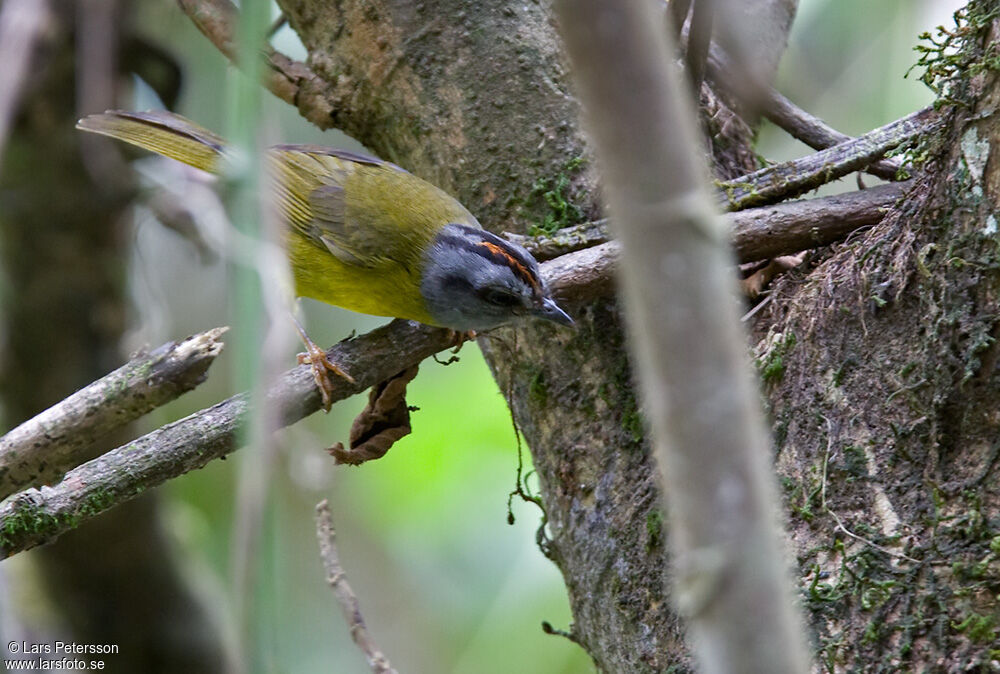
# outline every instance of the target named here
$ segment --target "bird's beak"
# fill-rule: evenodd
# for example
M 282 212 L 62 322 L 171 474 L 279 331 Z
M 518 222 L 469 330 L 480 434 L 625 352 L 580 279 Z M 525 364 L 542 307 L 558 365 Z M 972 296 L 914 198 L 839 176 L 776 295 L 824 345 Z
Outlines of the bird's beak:
M 575 321 L 566 313 L 550 298 L 545 298 L 540 306 L 532 311 L 533 316 L 549 320 L 562 325 L 573 326 Z

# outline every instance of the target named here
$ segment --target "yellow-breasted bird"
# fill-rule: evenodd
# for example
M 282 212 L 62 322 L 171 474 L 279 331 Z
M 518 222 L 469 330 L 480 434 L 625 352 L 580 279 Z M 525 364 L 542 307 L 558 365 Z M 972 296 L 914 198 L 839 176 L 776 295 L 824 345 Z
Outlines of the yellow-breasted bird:
M 538 264 L 528 251 L 483 229 L 474 216 L 450 195 L 391 163 L 358 153 L 314 145 L 277 145 L 268 150 L 266 160 L 271 176 L 279 213 L 287 227 L 287 252 L 297 294 L 366 314 L 409 319 L 462 332 L 487 330 L 523 317 L 537 317 L 572 326 L 572 319 L 554 302 L 539 275 Z M 209 172 L 219 172 L 224 162 L 228 146 L 220 136 L 183 117 L 166 111 L 146 112 L 109 111 L 80 119 L 78 129 L 110 136 Z M 326 369 L 349 378 L 299 328 L 311 361 L 327 410 L 330 400 Z

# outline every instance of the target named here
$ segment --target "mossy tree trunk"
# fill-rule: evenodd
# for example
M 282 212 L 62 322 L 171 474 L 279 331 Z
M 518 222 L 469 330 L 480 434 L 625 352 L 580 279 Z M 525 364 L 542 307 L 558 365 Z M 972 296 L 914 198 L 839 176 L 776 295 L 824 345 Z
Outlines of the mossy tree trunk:
M 335 105 L 331 122 L 382 155 L 448 190 L 470 208 L 488 230 L 520 232 L 571 225 L 599 216 L 598 190 L 548 3 L 466 3 L 458 0 L 412 3 L 346 0 L 329 4 L 307 0 L 278 1 L 309 51 L 308 65 L 329 83 L 329 98 Z M 665 554 L 659 498 L 649 448 L 637 407 L 619 310 L 613 297 L 567 307 L 578 323 L 576 331 L 540 324 L 499 331 L 479 341 L 531 450 L 547 521 L 541 549 L 560 567 L 566 581 L 574 617 L 571 633 L 605 671 L 661 671 L 689 666 L 680 627 L 665 594 Z M 730 113 L 715 118 L 736 120 L 726 126 L 733 136 L 713 145 L 718 163 L 734 176 L 753 168 L 749 129 Z M 710 103 L 717 114 L 725 104 L 713 96 Z
M 994 210 L 999 170 L 989 156 L 996 136 L 994 78 L 987 68 L 953 73 L 970 105 L 948 130 L 916 193 L 864 237 L 826 257 L 804 281 L 787 280 L 755 324 L 756 351 L 772 376 L 766 384 L 800 572 L 800 589 L 811 615 L 820 670 L 955 670 L 996 656 L 1000 570 L 997 415 L 997 227 Z M 328 83 L 333 123 L 374 150 L 452 192 L 496 232 L 573 224 L 598 214 L 598 192 L 547 3 L 501 3 L 278 0 L 309 51 L 309 65 Z M 535 324 L 479 340 L 532 451 L 547 520 L 542 547 L 564 574 L 574 617 L 571 632 L 603 671 L 680 671 L 689 667 L 680 628 L 664 590 L 665 554 L 653 469 L 634 395 L 618 309 L 611 298 L 567 307 L 580 324 L 576 332 Z M 718 175 L 733 176 L 753 167 L 749 131 L 716 95 L 703 96 L 704 127 L 709 133 Z M 966 48 L 982 50 L 990 26 L 980 19 Z M 974 15 L 986 15 L 995 2 L 973 3 Z
M 756 324 L 762 360 L 781 364 L 767 388 L 775 428 L 777 460 L 791 518 L 804 598 L 811 613 L 819 665 L 826 671 L 995 671 L 1000 664 L 1000 374 L 1000 241 L 997 224 L 1000 172 L 998 159 L 1000 84 L 995 63 L 997 2 L 970 2 L 962 29 L 951 42 L 957 55 L 932 54 L 938 80 L 961 105 L 950 112 L 945 130 L 922 147 L 929 159 L 912 194 L 866 235 L 840 247 L 803 281 L 786 281 L 775 291 L 781 300 Z

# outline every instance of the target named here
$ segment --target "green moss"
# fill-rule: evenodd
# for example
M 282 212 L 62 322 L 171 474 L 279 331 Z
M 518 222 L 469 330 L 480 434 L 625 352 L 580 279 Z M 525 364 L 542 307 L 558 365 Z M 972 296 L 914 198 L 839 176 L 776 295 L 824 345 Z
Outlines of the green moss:
M 924 42 L 914 47 L 919 56 L 917 61 L 906 74 L 917 68 L 922 68 L 923 72 L 919 79 L 937 94 L 939 103 L 955 102 L 968 103 L 968 83 L 977 74 L 987 71 L 1000 69 L 1000 54 L 995 43 L 983 44 L 982 35 L 1000 13 L 1000 8 L 993 2 L 986 0 L 972 3 L 954 13 L 955 28 L 951 29 L 939 26 L 934 33 L 924 32 L 918 38 Z
M 79 509 L 79 515 L 83 517 L 93 517 L 105 511 L 114 505 L 114 498 L 108 490 L 99 488 L 89 495 Z
M 646 519 L 647 542 L 646 547 L 647 551 L 652 551 L 662 547 L 663 527 L 663 515 L 659 508 L 654 508 L 648 512 Z
M 548 209 L 543 219 L 532 224 L 527 231 L 528 235 L 533 236 L 553 234 L 558 230 L 579 223 L 583 221 L 583 209 L 576 203 L 574 195 L 570 194 L 569 189 L 572 178 L 585 163 L 584 158 L 579 156 L 569 160 L 555 177 L 539 178 L 534 184 L 526 202 L 528 205 L 540 199 Z
M 844 380 L 847 370 L 857 365 L 857 360 L 853 357 L 848 357 L 833 374 L 832 382 L 836 386 L 841 386 Z
M 785 371 L 785 358 L 796 344 L 796 337 L 794 333 L 790 332 L 783 336 L 779 334 L 764 354 L 755 361 L 762 379 L 766 383 L 774 383 L 781 380 Z
M 640 442 L 643 437 L 643 421 L 633 399 L 631 406 L 623 411 L 621 423 L 623 428 L 631 437 L 636 442 Z
M 538 406 L 545 406 L 548 400 L 548 391 L 544 372 L 539 369 L 531 377 L 529 381 L 529 387 L 528 391 L 531 402 Z
M 818 506 L 821 488 L 819 484 L 810 485 L 785 477 L 782 481 L 782 485 L 787 496 L 787 504 L 789 509 L 799 517 L 806 521 L 812 521 L 815 516 L 813 506 Z
M 0 548 L 9 549 L 17 546 L 20 541 L 32 538 L 47 538 L 58 532 L 61 527 L 62 518 L 57 517 L 47 513 L 36 505 L 24 504 L 19 507 L 10 515 L 6 519 L 0 532 Z
M 868 477 L 867 462 L 865 452 L 862 448 L 851 445 L 844 448 L 843 452 L 845 469 L 852 478 Z
M 951 623 L 952 628 L 958 632 L 966 634 L 974 643 L 994 643 L 1000 635 L 997 629 L 998 622 L 996 617 L 992 615 L 982 615 L 975 613 L 971 613 L 960 623 Z
M 106 489 L 98 489 L 88 496 L 77 510 L 71 513 L 50 514 L 40 507 L 26 502 L 15 502 L 14 511 L 6 518 L 0 531 L 0 549 L 9 549 L 20 546 L 26 541 L 50 539 L 66 529 L 76 528 L 82 520 L 96 516 L 114 505 L 114 498 Z

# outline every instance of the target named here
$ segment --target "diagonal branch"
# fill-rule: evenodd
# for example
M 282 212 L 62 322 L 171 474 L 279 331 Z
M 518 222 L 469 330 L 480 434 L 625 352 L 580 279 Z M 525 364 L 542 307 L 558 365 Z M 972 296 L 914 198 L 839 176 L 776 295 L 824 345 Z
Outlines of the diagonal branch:
M 88 519 L 174 477 L 199 467 L 238 448 L 239 431 L 247 418 L 248 397 L 243 393 L 150 433 L 68 472 L 60 484 L 21 492 L 0 505 L 0 559 L 48 541 Z M 843 235 L 847 229 L 875 223 L 902 194 L 907 185 L 896 183 L 849 195 L 791 203 L 729 216 L 746 219 L 738 228 L 734 242 L 741 256 L 763 256 L 793 251 L 827 242 L 829 237 Z M 451 332 L 398 320 L 390 324 L 354 340 L 342 342 L 329 351 L 330 358 L 356 375 L 355 385 L 337 378 L 332 398 L 336 401 L 360 392 L 421 362 L 424 358 L 455 345 Z M 619 247 L 615 241 L 560 256 L 542 264 L 542 274 L 556 298 L 573 306 L 612 294 Z M 303 366 L 285 373 L 269 391 L 265 404 L 276 410 L 279 426 L 289 425 L 320 409 L 320 399 L 309 367 Z
M 747 262 L 793 253 L 831 243 L 859 228 L 878 223 L 887 209 L 893 206 L 908 190 L 912 183 L 907 181 L 834 196 L 787 202 L 725 214 L 732 236 L 732 244 L 739 262 Z M 534 237 L 505 233 L 506 237 L 527 248 L 541 261 L 607 243 L 610 239 L 606 219 L 563 229 L 551 235 Z
M 27 490 L 13 496 L 0 506 L 0 559 L 41 544 L 114 506 L 129 500 L 146 490 L 226 455 L 238 448 L 238 437 L 248 418 L 249 396 L 241 393 L 211 407 L 154 431 L 67 472 L 62 482 L 54 486 Z M 340 377 L 334 381 L 333 400 L 341 400 L 393 376 L 399 371 L 453 345 L 453 336 L 449 331 L 397 320 L 362 337 L 342 342 L 329 351 L 329 357 L 357 374 L 353 385 Z M 287 426 L 318 410 L 321 402 L 310 368 L 301 366 L 283 374 L 267 392 L 263 404 L 273 410 L 279 427 Z
M 336 537 L 328 501 L 325 499 L 316 505 L 316 533 L 327 582 L 332 589 L 349 626 L 352 639 L 366 657 L 373 674 L 396 674 L 387 658 L 378 647 L 365 622 L 360 609 L 360 602 L 346 578 L 346 573 L 341 565 L 335 541 Z
M 79 464 L 89 446 L 95 441 L 201 384 L 210 366 L 223 347 L 220 338 L 227 328 L 216 328 L 177 342 L 170 342 L 148 353 L 141 353 L 120 368 L 77 392 L 0 437 L 0 501 L 25 486 L 43 482 L 58 476 L 62 470 Z
M 723 206 L 726 210 L 735 211 L 771 203 L 796 196 L 865 167 L 891 150 L 934 129 L 941 118 L 933 108 L 928 107 L 856 138 L 803 158 L 771 166 L 733 180 L 716 183 L 723 193 Z
M 821 150 L 851 141 L 852 137 L 835 130 L 820 119 L 801 109 L 773 88 L 769 87 L 763 93 L 761 109 L 768 119 L 797 139 L 817 150 Z M 732 76 L 737 69 L 733 68 L 728 55 L 717 45 L 713 44 L 710 50 L 707 63 L 709 77 L 725 86 L 732 87 Z M 867 166 L 864 170 L 886 180 L 896 180 L 901 164 L 890 160 L 882 160 Z
M 264 86 L 280 99 L 297 108 L 302 116 L 319 128 L 324 130 L 332 127 L 336 107 L 327 96 L 329 85 L 305 64 L 290 58 L 267 45 L 262 49 L 267 66 L 263 79 Z M 230 0 L 178 0 L 179 6 L 189 17 L 195 25 L 234 65 L 238 65 L 236 29 L 239 11 Z
M 838 131 L 827 124 L 822 120 L 803 110 L 777 91 L 771 89 L 766 94 L 762 110 L 768 119 L 791 135 L 814 149 L 821 150 L 851 141 L 852 137 Z M 896 180 L 903 166 L 897 161 L 883 159 L 864 168 L 866 172 L 886 180 Z

